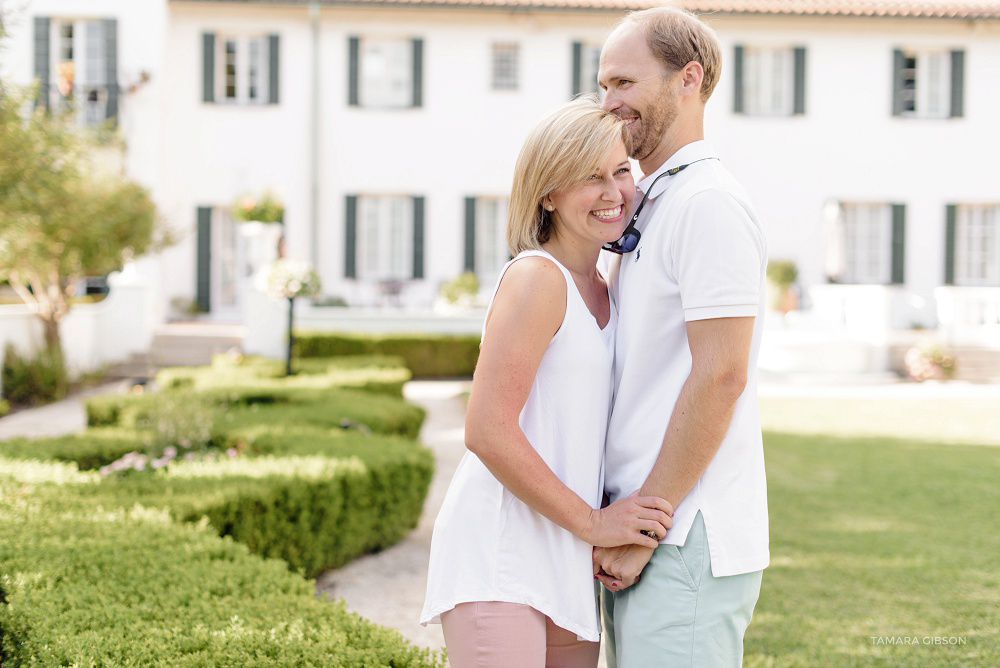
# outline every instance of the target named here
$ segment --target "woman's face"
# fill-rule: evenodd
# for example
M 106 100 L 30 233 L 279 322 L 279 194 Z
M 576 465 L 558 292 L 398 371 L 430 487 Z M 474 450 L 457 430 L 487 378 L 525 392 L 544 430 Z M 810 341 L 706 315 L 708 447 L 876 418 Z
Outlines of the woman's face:
M 625 229 L 635 191 L 631 168 L 624 145 L 620 141 L 600 164 L 592 175 L 578 186 L 555 192 L 543 200 L 543 206 L 551 209 L 554 236 L 563 238 L 572 237 L 599 245 L 617 240 Z

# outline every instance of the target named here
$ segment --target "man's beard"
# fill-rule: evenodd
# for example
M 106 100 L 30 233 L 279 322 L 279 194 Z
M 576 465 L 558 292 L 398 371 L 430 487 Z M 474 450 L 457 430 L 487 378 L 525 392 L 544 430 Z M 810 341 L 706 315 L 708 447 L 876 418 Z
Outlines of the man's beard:
M 678 106 L 675 98 L 669 92 L 659 98 L 662 102 L 651 109 L 640 117 L 641 128 L 638 134 L 632 132 L 632 150 L 629 157 L 638 160 L 643 160 L 656 150 L 669 127 L 676 121 L 678 114 Z

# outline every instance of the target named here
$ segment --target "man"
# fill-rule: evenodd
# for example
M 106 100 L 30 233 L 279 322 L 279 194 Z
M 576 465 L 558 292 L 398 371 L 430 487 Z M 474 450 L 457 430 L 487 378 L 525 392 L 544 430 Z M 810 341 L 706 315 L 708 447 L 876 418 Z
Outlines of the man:
M 606 449 L 606 490 L 611 501 L 636 491 L 665 498 L 676 508 L 672 527 L 656 550 L 637 546 L 595 550 L 595 572 L 605 586 L 604 605 L 608 665 L 623 668 L 659 666 L 741 666 L 744 635 L 759 594 L 762 572 L 769 562 L 766 490 L 756 387 L 756 365 L 763 320 L 766 241 L 746 195 L 703 139 L 704 107 L 719 78 L 721 51 L 714 32 L 690 13 L 668 6 L 627 15 L 609 37 L 601 54 L 599 81 L 606 94 L 604 106 L 628 122 L 635 157 L 645 175 L 638 188 L 648 196 L 635 228 L 642 234 L 634 251 L 614 256 L 609 267 L 612 292 L 620 311 L 616 355 L 616 392 Z

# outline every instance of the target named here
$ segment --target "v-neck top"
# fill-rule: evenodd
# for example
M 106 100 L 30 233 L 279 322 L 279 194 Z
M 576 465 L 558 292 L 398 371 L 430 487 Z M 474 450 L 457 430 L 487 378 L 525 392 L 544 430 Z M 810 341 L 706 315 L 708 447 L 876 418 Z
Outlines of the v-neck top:
M 426 598 L 420 623 L 439 623 L 441 614 L 464 602 L 495 601 L 526 604 L 548 616 L 557 625 L 588 641 L 599 641 L 600 625 L 591 557 L 592 547 L 521 502 L 498 481 L 475 454 L 466 452 L 456 471 L 436 521 L 432 539 Z M 490 302 L 490 310 L 507 267 L 525 257 L 544 257 L 557 265 L 567 281 L 566 311 L 562 322 L 543 355 L 518 423 L 531 445 L 560 480 L 595 509 L 602 501 L 604 447 L 613 394 L 614 340 L 618 315 L 612 299 L 609 323 L 600 329 L 568 270 L 546 251 L 524 251 L 504 266 Z

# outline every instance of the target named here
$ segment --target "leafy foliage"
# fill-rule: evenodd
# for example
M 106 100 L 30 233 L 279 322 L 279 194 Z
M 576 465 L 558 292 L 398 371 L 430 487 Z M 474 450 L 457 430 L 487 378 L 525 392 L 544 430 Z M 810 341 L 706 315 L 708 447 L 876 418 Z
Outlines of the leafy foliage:
M 157 237 L 155 207 L 147 191 L 139 185 L 101 172 L 86 158 L 95 148 L 61 117 L 49 115 L 40 110 L 25 115 L 25 97 L 6 90 L 0 97 L 0 188 L 0 280 L 7 280 L 24 302 L 33 305 L 45 325 L 45 342 L 50 349 L 59 349 L 58 323 L 70 310 L 70 299 L 83 277 L 105 275 L 122 267 L 126 258 L 136 256 L 170 241 L 167 234 Z
M 32 359 L 22 355 L 9 343 L 5 348 L 1 373 L 2 377 L 3 397 L 16 404 L 32 405 L 61 399 L 66 396 L 68 389 L 68 380 L 61 352 L 57 350 L 40 350 Z
M 382 335 L 317 332 L 297 332 L 296 337 L 296 356 L 302 359 L 316 357 L 326 358 L 347 355 L 384 355 L 401 357 L 416 378 L 437 377 L 471 377 L 474 371 L 479 352 L 480 337 L 471 335 L 425 334 L 398 334 Z

